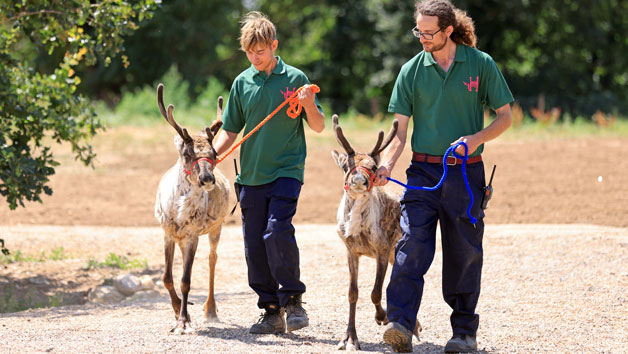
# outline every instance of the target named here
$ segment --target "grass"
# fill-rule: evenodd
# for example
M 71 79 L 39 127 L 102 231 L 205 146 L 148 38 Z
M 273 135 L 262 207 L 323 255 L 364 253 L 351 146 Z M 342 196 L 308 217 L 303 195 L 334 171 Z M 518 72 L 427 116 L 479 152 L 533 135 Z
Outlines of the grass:
M 90 257 L 84 269 L 88 270 L 96 268 L 104 268 L 106 267 L 122 269 L 124 270 L 138 268 L 148 268 L 147 260 L 140 260 L 136 259 L 130 260 L 125 256 L 121 256 L 114 253 L 109 253 L 106 259 L 102 262 L 97 261 L 94 257 Z
M 0 294 L 0 313 L 10 313 L 23 311 L 28 309 L 50 307 L 57 307 L 63 305 L 63 293 L 60 292 L 50 296 L 41 294 L 35 288 L 28 288 L 22 293 L 18 294 L 14 288 L 8 287 Z
M 0 255 L 0 264 L 18 263 L 25 262 L 43 262 L 47 260 L 51 260 L 56 261 L 66 259 L 69 257 L 65 252 L 63 247 L 58 247 L 53 249 L 50 254 L 46 254 L 43 250 L 39 255 L 35 255 L 25 254 L 18 250 L 12 251 L 7 254 Z
M 608 135 L 623 136 L 628 135 L 628 117 L 617 119 L 612 126 L 600 126 L 590 117 L 574 117 L 564 114 L 560 121 L 553 123 L 547 123 L 539 122 L 527 115 L 523 116 L 520 124 L 513 124 L 512 128 L 508 130 L 506 134 L 539 136 L 539 134 L 543 136 L 551 135 L 579 137 L 589 135 Z M 150 128 L 167 124 L 158 111 L 157 106 L 151 99 L 147 104 L 153 104 L 155 108 L 153 114 L 126 112 L 114 112 L 107 109 L 102 105 L 96 105 L 101 119 L 107 126 L 116 130 L 130 127 Z M 388 131 L 393 118 L 392 114 L 379 114 L 374 117 L 368 116 L 352 111 L 338 116 L 340 124 L 346 132 Z M 179 124 L 186 127 L 191 131 L 199 131 L 212 122 L 215 117 L 215 106 L 205 109 L 194 107 L 188 110 L 182 109 L 175 117 Z M 328 108 L 324 109 L 326 116 L 326 130 L 330 130 L 332 114 Z M 492 118 L 488 118 L 488 124 Z M 131 137 L 126 137 L 131 141 Z

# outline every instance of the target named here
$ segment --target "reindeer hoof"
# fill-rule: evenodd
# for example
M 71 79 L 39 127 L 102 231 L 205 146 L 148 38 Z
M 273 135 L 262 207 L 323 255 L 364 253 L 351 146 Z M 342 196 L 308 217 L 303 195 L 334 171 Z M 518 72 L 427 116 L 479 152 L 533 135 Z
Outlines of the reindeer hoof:
M 418 340 L 420 340 L 419 335 L 419 331 L 420 333 L 423 329 L 419 321 L 417 319 L 416 324 L 413 333 L 414 337 Z
M 189 325 L 185 327 L 180 327 L 178 326 L 170 330 L 171 333 L 176 335 L 180 335 L 189 334 L 194 332 L 194 328 Z
M 379 312 L 378 310 L 375 315 L 375 320 L 378 325 L 384 325 L 388 324 L 388 320 L 387 315 L 385 311 Z
M 175 326 L 175 327 L 170 330 L 170 333 L 177 335 L 189 334 L 190 333 L 194 332 L 194 329 L 191 324 L 191 322 L 189 319 L 186 321 L 182 320 L 178 320 Z
M 221 322 L 218 317 L 218 316 L 214 314 L 211 314 L 204 317 L 204 322 L 207 323 L 219 323 Z
M 348 337 L 347 339 L 340 341 L 338 345 L 337 346 L 337 350 L 341 350 L 352 351 L 361 350 L 361 348 L 358 339 L 352 340 Z

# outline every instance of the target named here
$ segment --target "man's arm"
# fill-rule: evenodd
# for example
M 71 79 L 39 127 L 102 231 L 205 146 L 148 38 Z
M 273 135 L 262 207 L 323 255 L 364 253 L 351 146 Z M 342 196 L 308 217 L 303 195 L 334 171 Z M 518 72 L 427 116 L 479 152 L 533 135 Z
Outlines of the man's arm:
M 512 115 L 510 105 L 506 104 L 496 110 L 497 117 L 490 125 L 475 134 L 461 137 L 452 143 L 450 145 L 454 145 L 461 141 L 465 142 L 468 147 L 468 154 L 471 154 L 482 144 L 498 137 L 512 125 Z M 454 151 L 459 155 L 464 156 L 464 146 L 460 146 Z
M 407 137 L 407 133 L 410 117 L 395 113 L 394 118 L 398 120 L 398 129 L 396 134 L 391 143 L 384 152 L 379 168 L 376 173 L 376 177 L 374 184 L 378 186 L 382 186 L 388 183 L 386 177 L 390 177 L 393 169 L 405 146 Z
M 316 105 L 315 100 L 315 94 L 311 90 L 309 85 L 305 85 L 303 89 L 299 92 L 298 96 L 299 102 L 302 106 L 306 113 L 308 126 L 313 130 L 318 133 L 322 132 L 325 126 L 324 119 L 324 114 L 320 111 Z
M 224 153 L 232 146 L 235 141 L 237 137 L 237 133 L 230 132 L 223 129 L 217 140 L 215 145 L 215 149 L 217 153 L 218 157 Z

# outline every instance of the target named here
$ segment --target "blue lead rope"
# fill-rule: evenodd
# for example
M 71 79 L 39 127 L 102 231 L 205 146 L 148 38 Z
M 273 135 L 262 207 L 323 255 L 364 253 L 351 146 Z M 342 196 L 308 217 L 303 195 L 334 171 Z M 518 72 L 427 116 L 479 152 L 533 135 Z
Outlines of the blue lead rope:
M 451 154 L 455 157 L 463 159 L 462 165 L 462 169 L 465 186 L 470 197 L 470 202 L 467 209 L 467 214 L 470 218 L 470 222 L 474 225 L 479 221 L 471 215 L 471 209 L 474 201 L 474 197 L 469 185 L 466 170 L 467 161 L 469 157 L 468 154 L 468 147 L 466 143 L 461 141 L 461 142 L 449 147 L 446 151 L 443 157 L 443 166 L 444 170 L 441 178 L 435 186 L 431 187 L 411 186 L 389 177 L 387 177 L 388 180 L 396 183 L 408 189 L 415 190 L 422 190 L 433 191 L 439 189 L 442 185 L 448 173 L 447 157 Z M 459 155 L 454 151 L 460 145 L 464 146 L 465 150 L 464 156 Z

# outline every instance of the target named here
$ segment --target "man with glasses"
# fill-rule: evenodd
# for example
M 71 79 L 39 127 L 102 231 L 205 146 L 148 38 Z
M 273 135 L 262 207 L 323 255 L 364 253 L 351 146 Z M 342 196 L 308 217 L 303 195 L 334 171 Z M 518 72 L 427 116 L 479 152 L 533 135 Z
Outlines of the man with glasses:
M 389 322 L 384 333 L 384 339 L 396 352 L 412 352 L 412 334 L 422 297 L 424 282 L 423 276 L 428 270 L 434 257 L 437 222 L 440 222 L 443 255 L 442 288 L 444 299 L 453 310 L 450 317 L 453 335 L 445 347 L 445 352 L 469 352 L 477 349 L 476 334 L 480 318 L 475 312 L 480 291 L 481 273 L 483 259 L 482 242 L 484 227 L 481 203 L 485 178 L 481 154 L 484 143 L 499 136 L 511 125 L 511 111 L 509 105 L 514 99 L 501 73 L 490 56 L 475 48 L 476 40 L 472 19 L 445 0 L 427 0 L 416 3 L 416 26 L 411 32 L 422 44 L 423 50 L 401 67 L 388 108 L 399 122 L 398 132 L 383 156 L 381 166 L 377 172 L 376 185 L 385 185 L 397 160 L 404 149 L 410 116 L 414 124 L 411 140 L 413 159 L 407 171 L 407 183 L 412 186 L 435 186 L 443 173 L 442 156 L 450 146 L 462 141 L 467 144 L 469 157 L 466 168 L 468 179 L 474 198 L 470 214 L 479 219 L 474 226 L 465 212 L 470 199 L 463 181 L 461 159 L 452 156 L 447 159 L 448 175 L 441 188 L 435 191 L 406 190 L 401 200 L 402 209 L 401 224 L 403 235 L 395 250 L 395 261 L 387 291 L 387 313 Z M 496 110 L 497 118 L 484 129 L 484 108 Z M 465 149 L 462 145 L 455 149 L 458 155 L 465 155 Z

